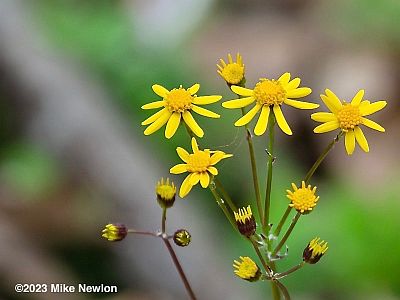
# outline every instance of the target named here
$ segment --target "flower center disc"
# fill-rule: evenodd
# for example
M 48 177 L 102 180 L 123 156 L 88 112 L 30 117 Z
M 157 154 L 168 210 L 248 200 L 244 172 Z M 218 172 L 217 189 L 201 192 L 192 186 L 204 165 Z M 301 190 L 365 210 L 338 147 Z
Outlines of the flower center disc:
M 286 92 L 278 81 L 265 79 L 261 79 L 256 85 L 253 91 L 253 96 L 257 102 L 261 105 L 265 105 L 269 106 L 274 105 L 281 105 L 286 99 Z
M 243 78 L 244 72 L 244 67 L 236 63 L 230 63 L 232 64 L 228 64 L 221 72 L 224 79 L 228 82 L 232 84 L 237 84 L 241 82 Z
M 293 193 L 293 205 L 294 203 L 296 209 L 302 209 L 306 210 L 311 207 L 315 206 L 315 198 L 316 198 L 314 194 L 311 190 L 303 188 L 299 189 Z
M 205 172 L 210 165 L 210 154 L 203 151 L 197 151 L 196 153 L 192 154 L 190 154 L 189 159 L 187 164 L 187 168 L 189 172 Z
M 181 87 L 178 89 L 174 89 L 169 92 L 165 98 L 166 104 L 166 105 L 170 111 L 175 112 L 183 112 L 192 108 L 192 102 L 194 97 L 190 94 L 190 92 L 185 89 Z
M 359 108 L 351 105 L 351 104 L 346 103 L 337 114 L 337 116 L 340 126 L 343 130 L 348 130 L 353 129 L 358 125 L 361 123 L 361 117 Z

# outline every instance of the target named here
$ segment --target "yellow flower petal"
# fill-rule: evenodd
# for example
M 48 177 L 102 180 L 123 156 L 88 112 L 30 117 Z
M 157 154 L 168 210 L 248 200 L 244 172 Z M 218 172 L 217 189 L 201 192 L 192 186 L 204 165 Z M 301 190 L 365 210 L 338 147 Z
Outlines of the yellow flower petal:
M 287 98 L 299 98 L 304 97 L 310 94 L 311 94 L 312 90 L 309 88 L 305 87 L 301 87 L 293 90 L 289 90 L 287 93 Z
M 149 135 L 160 129 L 168 120 L 172 113 L 167 110 L 161 114 L 159 118 L 146 128 L 144 132 L 145 135 Z
M 164 107 L 165 103 L 164 100 L 160 100 L 162 101 L 157 101 L 146 104 L 141 107 L 143 109 L 154 109 Z
M 192 111 L 193 111 L 201 115 L 211 118 L 220 118 L 220 115 L 209 110 L 195 105 L 192 106 Z
M 191 143 L 193 153 L 197 152 L 198 151 L 199 151 L 198 145 L 196 139 L 193 137 L 192 136 Z
M 318 113 L 314 113 L 311 115 L 311 119 L 318 122 L 328 122 L 337 120 L 336 116 L 332 113 L 326 112 L 316 112 Z
M 170 173 L 173 174 L 179 174 L 187 172 L 187 164 L 178 164 L 176 165 L 170 169 Z
M 318 126 L 314 129 L 314 133 L 323 133 L 335 130 L 339 128 L 339 122 L 336 120 L 332 121 L 330 121 L 325 123 Z
M 356 106 L 358 106 L 361 102 L 365 92 L 362 88 L 362 90 L 359 90 L 355 96 L 353 98 L 351 102 L 351 105 Z
M 203 137 L 204 136 L 204 132 L 194 119 L 190 112 L 189 111 L 185 111 L 183 114 L 183 118 L 185 122 L 193 132 L 195 134 L 199 137 Z
M 243 98 L 239 99 L 231 100 L 223 102 L 222 105 L 225 108 L 233 109 L 237 108 L 241 108 L 246 106 L 254 102 L 256 100 L 252 97 L 246 97 L 248 98 Z
M 180 123 L 181 115 L 180 113 L 176 112 L 174 112 L 169 119 L 165 130 L 165 137 L 169 139 L 170 138 L 174 135 Z
M 321 98 L 328 108 L 334 113 L 336 113 L 342 106 L 342 104 L 338 97 L 330 90 L 328 89 L 325 90 L 326 96 L 321 94 Z
M 199 96 L 194 98 L 193 100 L 193 104 L 202 105 L 214 103 L 219 101 L 222 97 L 223 96 L 216 95 L 212 95 L 210 96 Z
M 202 172 L 200 175 L 200 183 L 203 188 L 207 188 L 209 184 L 210 180 L 209 174 L 206 172 Z
M 359 108 L 362 116 L 367 116 L 372 114 L 384 108 L 387 104 L 387 102 L 385 101 L 379 101 L 365 105 L 360 106 Z
M 288 92 L 288 90 L 297 89 L 299 86 L 301 82 L 301 79 L 299 78 L 295 78 L 289 82 L 286 86 L 285 88 Z
M 180 198 L 184 198 L 191 190 L 193 186 L 190 184 L 190 180 L 192 176 L 192 174 L 189 174 L 182 183 L 180 189 L 179 194 Z
M 355 136 L 357 142 L 360 146 L 365 152 L 369 152 L 369 146 L 364 134 L 360 127 L 356 126 L 354 130 Z
M 197 83 L 197 84 L 192 85 L 191 87 L 187 89 L 191 95 L 193 95 L 197 93 L 200 88 L 200 84 Z
M 153 91 L 159 96 L 163 98 L 165 98 L 168 92 L 169 94 L 169 91 L 167 89 L 160 85 L 156 84 L 152 86 Z
M 278 79 L 277 81 L 281 82 L 285 87 L 289 82 L 291 76 L 290 73 L 286 72 L 287 73 L 282 74 Z
M 348 154 L 348 155 L 352 155 L 353 151 L 354 153 L 355 145 L 355 135 L 353 130 L 349 130 L 349 131 L 345 133 L 345 147 Z
M 190 154 L 189 156 L 189 154 L 186 150 L 180 147 L 177 147 L 176 150 L 178 155 L 184 162 L 188 162 Z
M 241 96 L 252 96 L 253 94 L 253 90 L 246 88 L 238 86 L 232 85 L 231 88 L 232 91 L 237 94 Z
M 142 122 L 141 125 L 148 125 L 154 122 L 155 121 L 161 116 L 169 110 L 166 108 L 165 108 L 161 110 L 151 116 Z
M 319 107 L 319 104 L 312 103 L 308 102 L 299 101 L 295 100 L 287 99 L 283 102 L 286 104 L 299 109 L 314 109 Z
M 368 127 L 381 132 L 385 132 L 385 130 L 382 126 L 375 122 L 366 118 L 362 117 L 361 120 L 362 120 L 362 124 Z
M 235 126 L 242 126 L 247 124 L 251 121 L 261 108 L 262 106 L 258 104 L 257 104 L 243 116 L 234 123 Z
M 255 134 L 259 136 L 265 133 L 265 132 L 267 128 L 270 112 L 270 107 L 266 106 L 263 106 L 261 113 L 255 127 L 254 132 Z
M 277 122 L 282 131 L 288 135 L 292 135 L 292 132 L 289 126 L 286 121 L 279 105 L 274 105 L 273 107 L 273 111 Z
M 210 164 L 211 166 L 214 165 L 220 161 L 224 158 L 225 153 L 221 151 L 218 151 L 212 155 L 210 159 Z
M 189 181 L 192 186 L 196 185 L 200 180 L 200 174 L 202 173 L 200 173 L 194 172 L 196 173 L 192 173 L 192 175 Z
M 211 174 L 215 176 L 218 175 L 218 171 L 215 167 L 211 166 L 207 168 L 207 171 L 211 173 Z

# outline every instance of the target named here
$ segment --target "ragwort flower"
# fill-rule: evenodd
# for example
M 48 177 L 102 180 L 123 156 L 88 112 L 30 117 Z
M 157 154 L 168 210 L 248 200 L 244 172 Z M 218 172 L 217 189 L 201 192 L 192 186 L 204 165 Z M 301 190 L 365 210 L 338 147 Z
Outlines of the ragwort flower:
M 145 125 L 149 125 L 144 132 L 145 135 L 149 135 L 160 129 L 163 125 L 167 123 L 165 130 L 165 137 L 169 139 L 174 135 L 179 125 L 182 118 L 192 131 L 199 137 L 203 137 L 204 133 L 202 129 L 195 120 L 192 115 L 192 111 L 201 115 L 212 118 L 219 118 L 220 115 L 197 105 L 201 105 L 210 104 L 218 101 L 223 97 L 218 95 L 208 96 L 195 96 L 201 86 L 199 84 L 195 84 L 187 89 L 180 86 L 169 91 L 161 85 L 156 84 L 152 86 L 153 91 L 159 96 L 163 98 L 162 100 L 149 103 L 142 106 L 142 109 L 152 109 L 163 108 L 145 120 L 140 124 Z
M 317 187 L 311 188 L 311 185 L 306 186 L 305 182 L 303 180 L 300 189 L 293 183 L 292 184 L 293 191 L 287 190 L 287 197 L 291 200 L 290 207 L 294 207 L 296 210 L 302 214 L 306 214 L 312 211 L 312 210 L 316 205 L 317 201 L 319 200 L 319 196 L 316 196 L 315 194 Z
M 363 132 L 360 127 L 361 124 L 381 132 L 385 132 L 384 128 L 375 122 L 364 117 L 374 113 L 384 108 L 388 102 L 384 101 L 379 101 L 372 103 L 367 100 L 362 101 L 364 94 L 364 90 L 360 90 L 354 97 L 350 103 L 343 101 L 341 101 L 331 90 L 327 89 L 325 91 L 326 95 L 320 95 L 322 100 L 331 112 L 318 112 L 311 115 L 311 118 L 315 121 L 324 123 L 314 129 L 314 133 L 323 133 L 335 130 L 339 128 L 345 133 L 345 147 L 349 156 L 354 152 L 356 140 L 362 150 L 369 153 L 369 146 Z
M 225 80 L 228 85 L 241 85 L 245 80 L 245 67 L 243 63 L 241 55 L 237 52 L 236 61 L 234 63 L 231 54 L 228 54 L 228 63 L 227 63 L 222 59 L 220 59 L 220 61 L 221 65 L 217 64 L 218 69 L 217 71 L 220 76 Z
M 311 241 L 310 241 L 306 248 L 304 249 L 303 254 L 303 259 L 306 263 L 313 264 L 317 263 L 320 259 L 326 252 L 328 249 L 328 243 L 322 240 L 321 242 L 320 238 L 319 238 L 315 238 Z
M 230 154 L 226 154 L 221 151 L 210 151 L 209 149 L 199 150 L 199 148 L 196 140 L 193 136 L 191 142 L 193 153 L 190 154 L 184 149 L 178 146 L 176 150 L 179 156 L 185 163 L 176 165 L 170 169 L 170 173 L 177 174 L 188 172 L 190 173 L 185 179 L 180 187 L 179 196 L 182 198 L 186 196 L 191 190 L 193 186 L 200 182 L 200 183 L 203 188 L 208 188 L 210 181 L 210 175 L 217 175 L 218 171 L 215 166 L 220 160 L 233 156 Z
M 271 109 L 275 116 L 277 122 L 282 131 L 289 135 L 293 134 L 283 115 L 281 107 L 284 104 L 301 109 L 314 109 L 320 106 L 317 104 L 299 101 L 293 99 L 304 97 L 308 95 L 312 92 L 310 88 L 306 87 L 299 87 L 300 83 L 300 78 L 295 78 L 290 81 L 290 73 L 284 73 L 278 80 L 262 78 L 260 80 L 253 89 L 244 88 L 239 86 L 232 86 L 231 88 L 234 93 L 244 97 L 237 99 L 223 102 L 222 106 L 229 109 L 242 108 L 247 106 L 255 102 L 255 106 L 251 109 L 242 117 L 235 122 L 235 126 L 244 126 L 250 122 L 261 109 L 261 112 L 253 132 L 257 135 L 261 135 L 267 130 L 268 120 Z
M 240 256 L 240 261 L 234 260 L 233 266 L 234 268 L 234 273 L 239 277 L 245 280 L 250 281 L 256 281 L 260 278 L 261 274 L 261 272 L 259 268 L 255 262 L 249 257 L 244 257 Z

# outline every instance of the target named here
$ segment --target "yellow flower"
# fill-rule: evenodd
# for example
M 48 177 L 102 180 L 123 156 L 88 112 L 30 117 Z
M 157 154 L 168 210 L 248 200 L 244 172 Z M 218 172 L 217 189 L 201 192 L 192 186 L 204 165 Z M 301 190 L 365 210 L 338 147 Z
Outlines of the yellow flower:
M 309 213 L 316 205 L 317 201 L 319 200 L 319 196 L 316 196 L 315 194 L 317 187 L 311 189 L 311 185 L 306 186 L 304 181 L 299 189 L 293 182 L 292 185 L 293 191 L 287 190 L 287 196 L 291 201 L 290 207 L 294 207 L 297 211 L 303 214 Z
M 326 89 L 325 91 L 326 95 L 321 95 L 322 100 L 331 112 L 318 112 L 311 115 L 311 118 L 315 121 L 325 123 L 318 126 L 314 129 L 314 133 L 323 133 L 335 130 L 339 128 L 345 133 L 345 147 L 349 156 L 354 152 L 356 140 L 362 150 L 369 153 L 369 146 L 363 132 L 360 127 L 361 124 L 381 132 L 385 132 L 385 129 L 381 126 L 373 121 L 364 117 L 374 113 L 384 108 L 388 102 L 384 101 L 379 101 L 372 103 L 366 100 L 362 101 L 364 94 L 364 90 L 360 90 L 354 97 L 350 103 L 340 101 L 338 97 L 330 90 Z
M 240 256 L 240 261 L 234 260 L 233 266 L 235 270 L 234 271 L 235 274 L 239 277 L 245 280 L 250 281 L 255 281 L 259 279 L 261 274 L 261 272 L 259 268 L 255 262 L 250 258 L 248 257 L 244 257 Z
M 102 237 L 103 237 L 109 241 L 119 241 L 123 240 L 126 236 L 128 232 L 126 227 L 124 224 L 116 223 L 114 224 L 107 224 L 103 230 L 102 231 Z
M 255 233 L 256 228 L 256 224 L 255 219 L 252 213 L 250 205 L 246 206 L 248 207 L 244 207 L 238 210 L 238 212 L 234 212 L 235 220 L 238 227 L 239 232 L 244 235 L 248 237 L 249 237 Z
M 261 109 L 261 112 L 253 132 L 257 135 L 261 135 L 267 130 L 268 120 L 271 109 L 275 116 L 277 122 L 282 131 L 289 135 L 293 134 L 283 115 L 281 108 L 282 103 L 300 109 L 310 109 L 319 108 L 318 104 L 299 101 L 293 99 L 307 96 L 311 93 L 311 89 L 307 87 L 299 87 L 301 79 L 297 78 L 290 80 L 290 73 L 284 73 L 278 80 L 262 78 L 260 80 L 253 89 L 249 89 L 238 86 L 232 86 L 231 88 L 234 93 L 244 97 L 237 99 L 223 102 L 222 106 L 229 109 L 242 108 L 247 106 L 255 102 L 255 106 L 251 109 L 242 117 L 235 122 L 235 126 L 242 126 L 248 124 Z
M 172 207 L 175 201 L 176 189 L 176 187 L 172 181 L 170 182 L 169 178 L 168 177 L 164 183 L 164 178 L 160 178 L 162 179 L 157 183 L 155 191 L 157 196 L 157 200 L 161 207 L 163 207 L 167 208 Z
M 163 125 L 167 123 L 165 130 L 165 137 L 169 139 L 174 135 L 179 125 L 182 118 L 192 131 L 199 137 L 203 137 L 204 133 L 193 117 L 191 112 L 195 112 L 201 115 L 212 118 L 218 118 L 221 116 L 197 105 L 201 105 L 210 104 L 218 101 L 223 97 L 218 95 L 208 96 L 195 96 L 201 86 L 199 84 L 195 84 L 189 88 L 186 89 L 181 86 L 170 91 L 160 85 L 156 84 L 152 86 L 153 91 L 159 96 L 163 98 L 162 100 L 149 103 L 142 106 L 142 109 L 152 109 L 163 108 L 145 120 L 140 124 L 145 125 L 149 125 L 144 132 L 145 135 L 149 135 L 160 129 Z
M 191 241 L 191 236 L 189 232 L 187 230 L 183 229 L 178 229 L 174 234 L 173 239 L 175 244 L 181 247 L 185 247 L 189 245 Z
M 200 183 L 203 188 L 208 188 L 210 181 L 210 175 L 218 175 L 218 170 L 214 167 L 220 160 L 233 156 L 230 154 L 226 154 L 221 151 L 210 151 L 209 149 L 199 150 L 198 145 L 195 138 L 192 138 L 191 142 L 193 153 L 190 154 L 184 149 L 178 146 L 176 150 L 179 156 L 185 163 L 176 165 L 170 169 L 170 173 L 175 174 L 180 174 L 186 172 L 190 173 L 185 179 L 180 187 L 179 196 L 182 198 L 186 196 L 191 190 L 193 186 L 200 182 Z
M 303 253 L 303 259 L 306 263 L 313 264 L 317 263 L 320 259 L 326 252 L 328 249 L 328 243 L 324 241 L 320 241 L 320 238 L 314 238 L 307 246 L 304 250 Z
M 233 62 L 233 60 L 231 54 L 228 54 L 228 64 L 222 59 L 220 59 L 220 61 L 221 65 L 217 64 L 218 69 L 217 71 L 220 76 L 226 81 L 228 85 L 237 85 L 241 83 L 244 81 L 245 71 L 245 67 L 243 63 L 241 55 L 237 52 L 236 62 Z

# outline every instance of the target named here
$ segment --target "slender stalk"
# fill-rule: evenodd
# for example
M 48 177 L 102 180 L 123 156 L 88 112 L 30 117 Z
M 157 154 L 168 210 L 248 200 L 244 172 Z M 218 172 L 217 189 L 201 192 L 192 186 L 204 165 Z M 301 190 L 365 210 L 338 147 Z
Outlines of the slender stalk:
M 291 223 L 288 229 L 285 234 L 282 238 L 280 242 L 275 249 L 272 254 L 272 256 L 275 256 L 286 242 L 286 241 L 290 235 L 295 226 L 301 215 L 301 214 L 299 211 L 294 218 L 293 218 Z
M 274 152 L 273 148 L 274 144 L 274 130 L 275 118 L 273 114 L 274 113 L 270 113 L 268 122 L 269 122 L 268 126 L 269 130 L 268 134 L 269 138 L 268 153 L 269 151 L 268 164 L 268 171 L 266 185 L 266 189 L 264 209 L 263 230 L 263 231 L 267 236 L 268 234 L 269 219 L 270 209 L 271 190 L 273 170 Z
M 226 206 L 224 201 L 217 192 L 216 189 L 211 186 L 211 183 L 209 186 L 209 189 L 213 195 L 218 205 L 222 210 L 229 221 L 233 227 L 235 231 L 239 230 L 237 228 L 236 222 L 234 221 L 232 213 L 230 213 Z
M 289 300 L 291 299 L 289 293 L 287 289 L 282 283 L 277 280 L 274 280 L 273 283 L 275 283 L 279 288 L 281 290 L 285 300 Z
M 128 229 L 128 233 L 143 235 L 147 235 L 157 237 L 159 237 L 159 234 L 154 232 L 143 231 L 139 231 L 132 229 Z
M 344 134 L 342 130 L 328 145 L 324 150 L 307 173 L 304 179 L 305 183 L 308 184 L 309 180 L 310 180 L 314 173 L 330 151 L 343 135 Z
M 224 188 L 222 184 L 219 180 L 218 178 L 214 177 L 214 182 L 215 182 L 217 187 L 220 191 L 223 197 L 232 211 L 237 211 L 237 208 L 235 204 L 233 203 L 232 199 L 229 195 Z
M 291 211 L 292 207 L 288 206 L 286 210 L 279 223 L 274 232 L 274 236 L 278 237 L 284 224 Z
M 280 273 L 276 273 L 274 276 L 275 279 L 279 279 L 283 278 L 292 273 L 302 268 L 305 264 L 305 263 L 303 260 L 301 263 L 284 272 Z
M 257 243 L 254 239 L 253 237 L 249 237 L 249 240 L 253 246 L 253 247 L 263 266 L 269 277 L 270 275 L 270 278 L 273 274 L 272 270 L 268 265 L 265 260 L 258 247 Z
M 162 213 L 162 222 L 161 220 L 162 228 L 162 233 L 165 233 L 166 229 L 166 214 L 167 210 L 164 206 Z
M 183 270 L 175 253 L 168 239 L 169 238 L 163 238 L 163 240 L 170 254 L 176 268 L 180 276 L 189 295 L 190 299 L 194 300 L 197 298 L 196 297 L 191 287 Z

